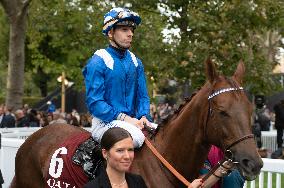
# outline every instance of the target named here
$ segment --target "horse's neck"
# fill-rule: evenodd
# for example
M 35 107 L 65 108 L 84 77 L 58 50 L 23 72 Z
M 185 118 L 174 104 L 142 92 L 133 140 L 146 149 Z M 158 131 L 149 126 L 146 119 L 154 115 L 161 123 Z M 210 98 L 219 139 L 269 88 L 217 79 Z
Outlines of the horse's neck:
M 167 188 L 178 187 L 175 179 L 156 157 L 155 157 L 153 153 L 150 152 L 149 148 L 146 147 L 148 146 L 144 146 L 140 152 L 136 154 L 135 159 L 132 166 L 132 171 L 142 176 L 143 176 L 144 179 L 147 185 L 147 187 L 152 188 L 161 188 L 159 187 Z
M 204 125 L 206 120 L 207 112 L 207 107 L 204 103 L 200 104 L 198 101 L 194 100 L 190 102 L 190 104 L 185 106 L 178 116 L 167 126 L 165 132 L 160 134 L 161 140 L 161 144 L 159 144 L 159 150 L 167 159 L 171 164 L 174 164 L 175 168 L 182 174 L 186 176 L 191 179 L 197 176 L 198 172 L 204 161 L 206 157 L 209 147 L 204 141 Z
M 155 138 L 153 144 L 165 159 L 181 174 L 187 179 L 191 181 L 198 176 L 198 173 L 206 158 L 209 149 L 209 145 L 205 144 L 203 140 L 204 130 L 204 121 L 206 118 L 207 113 L 202 112 L 207 109 L 206 106 L 198 104 L 197 102 L 192 101 L 190 105 L 186 105 L 179 115 L 161 130 L 159 132 Z M 163 187 L 176 187 L 180 185 L 180 181 L 173 177 L 173 175 L 164 167 L 161 164 L 151 152 L 144 146 L 136 161 L 136 170 L 139 169 L 137 172 L 143 175 L 149 185 L 163 185 Z M 143 163 L 143 169 L 141 166 Z M 159 175 L 153 175 L 154 173 Z

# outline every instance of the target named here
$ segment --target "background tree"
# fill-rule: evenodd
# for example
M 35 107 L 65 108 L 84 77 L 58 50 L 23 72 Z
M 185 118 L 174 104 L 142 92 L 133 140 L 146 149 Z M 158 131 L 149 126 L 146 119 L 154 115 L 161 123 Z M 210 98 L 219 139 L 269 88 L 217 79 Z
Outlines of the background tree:
M 56 79 L 64 70 L 71 81 L 76 81 L 76 85 L 81 88 L 83 79 L 81 74 L 82 68 L 88 58 L 94 53 L 95 49 L 103 47 L 105 44 L 101 30 L 103 21 L 96 19 L 102 17 L 104 10 L 108 7 L 103 7 L 100 2 L 89 3 L 88 1 L 78 1 L 74 2 L 68 1 L 52 1 L 48 2 L 44 1 L 37 1 L 31 5 L 31 12 L 29 18 L 29 29 L 27 34 L 29 39 L 28 48 L 30 55 L 29 64 L 33 72 L 33 78 L 37 81 L 37 85 L 41 90 L 42 96 L 45 96 L 47 88 L 51 89 L 57 83 Z M 48 83 L 54 83 L 49 88 Z
M 28 49 L 30 56 L 27 61 L 30 69 L 34 70 L 33 75 L 35 80 L 44 79 L 41 75 L 36 76 L 40 70 L 49 76 L 42 85 L 47 85 L 47 82 L 56 83 L 57 76 L 61 74 L 61 71 L 65 70 L 68 77 L 72 80 L 76 80 L 76 85 L 81 89 L 83 78 L 81 72 L 87 60 L 97 49 L 105 47 L 108 42 L 107 38 L 102 34 L 103 20 L 103 15 L 112 8 L 111 3 L 76 1 L 76 3 L 52 1 L 47 3 L 43 1 L 32 2 L 30 9 L 28 37 Z M 120 1 L 116 6 L 126 6 L 138 12 L 142 17 L 142 23 L 135 36 L 132 50 L 140 57 L 145 65 L 148 78 L 158 78 L 158 74 L 162 74 L 158 70 L 159 66 L 166 60 L 169 55 L 159 56 L 159 54 L 166 52 L 166 44 L 162 42 L 163 38 L 161 32 L 163 28 L 163 21 L 164 19 L 157 9 L 148 9 L 140 7 L 136 4 L 131 4 Z M 149 82 L 153 81 L 149 79 Z
M 8 18 L 10 26 L 9 49 L 9 59 L 7 80 L 7 84 L 6 103 L 7 107 L 18 108 L 22 107 L 22 103 L 24 80 L 24 71 L 25 55 L 24 51 L 25 37 L 27 13 L 30 0 L 0 0 L 0 2 L 2 5 Z
M 9 28 L 7 22 L 7 18 L 1 6 L 0 8 L 0 49 L 0 85 L 1 87 L 0 92 L 0 96 L 4 96 L 6 91 L 5 87 L 7 80 L 8 55 L 8 50 L 7 46 L 9 46 Z
M 128 0 L 116 1 L 110 0 L 101 2 L 97 1 L 58 1 L 52 0 L 48 2 L 40 0 L 32 2 L 29 13 L 26 47 L 26 71 L 36 85 L 40 88 L 42 97 L 55 88 L 57 84 L 56 79 L 62 71 L 66 71 L 67 77 L 76 82 L 76 86 L 81 89 L 83 79 L 81 71 L 87 60 L 97 49 L 105 47 L 109 41 L 101 34 L 103 15 L 114 6 L 128 7 L 139 13 L 142 18 L 142 23 L 135 35 L 132 51 L 140 57 L 144 63 L 149 85 L 149 92 L 161 87 L 160 92 L 168 91 L 169 83 L 175 83 L 176 90 L 188 92 L 188 88 L 197 88 L 205 82 L 203 61 L 210 55 L 220 68 L 224 74 L 231 74 L 239 60 L 243 59 L 246 64 L 247 71 L 246 84 L 247 89 L 255 94 L 268 94 L 279 89 L 280 83 L 271 73 L 277 61 L 275 55 L 283 44 L 280 39 L 283 35 L 283 24 L 284 6 L 282 1 L 270 0 L 256 0 L 247 2 L 238 0 L 225 1 L 219 0 L 200 1 L 174 0 L 161 1 L 157 0 Z M 0 41 L 4 40 L 2 36 L 0 32 Z M 177 82 L 168 82 L 173 79 Z
M 274 55 L 280 45 L 280 36 L 275 42 L 273 48 L 260 45 L 263 40 L 261 36 L 265 35 L 267 31 L 273 31 L 279 33 L 283 32 L 283 15 L 284 7 L 283 2 L 274 0 L 254 1 L 241 1 L 237 0 L 227 1 L 218 0 L 206 1 L 194 1 L 178 0 L 180 1 L 167 0 L 162 3 L 163 8 L 169 13 L 172 13 L 168 22 L 168 29 L 178 29 L 180 34 L 175 43 L 177 47 L 177 57 L 173 74 L 176 79 L 181 81 L 187 78 L 191 80 L 192 87 L 196 88 L 203 83 L 205 78 L 200 74 L 203 72 L 203 61 L 207 56 L 211 56 L 218 65 L 223 67 L 220 69 L 226 74 L 231 73 L 240 59 L 243 59 L 246 64 L 247 70 L 246 85 L 250 91 L 255 94 L 260 91 L 264 94 L 268 94 L 280 87 L 279 83 L 274 80 L 271 74 L 273 68 L 276 63 Z

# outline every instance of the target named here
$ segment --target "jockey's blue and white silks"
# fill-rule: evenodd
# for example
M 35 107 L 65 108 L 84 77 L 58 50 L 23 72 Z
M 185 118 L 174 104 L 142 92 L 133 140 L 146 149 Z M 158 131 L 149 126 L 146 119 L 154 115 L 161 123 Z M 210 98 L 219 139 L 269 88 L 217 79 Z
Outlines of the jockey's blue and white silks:
M 94 55 L 89 60 L 83 71 L 84 79 L 85 77 L 86 95 L 86 101 L 88 109 L 92 116 L 99 120 L 95 126 L 93 120 L 93 130 L 98 129 L 98 126 L 102 125 L 106 127 L 115 121 L 115 123 L 119 113 L 124 113 L 132 117 L 139 119 L 143 116 L 150 117 L 150 101 L 147 90 L 144 68 L 141 61 L 133 53 L 128 50 L 124 51 L 120 51 L 110 46 L 108 48 L 96 51 Z M 124 122 L 125 126 L 128 126 L 128 123 Z M 135 128 L 142 133 L 139 129 L 132 125 Z M 144 135 L 143 140 L 144 142 Z
M 147 90 L 144 69 L 141 61 L 137 58 L 128 49 L 122 54 L 112 47 L 108 47 L 103 51 L 99 50 L 100 54 L 96 52 L 88 62 L 83 71 L 84 79 L 85 77 L 86 95 L 86 102 L 89 110 L 92 115 L 106 122 L 110 122 L 116 119 L 119 113 L 124 113 L 132 117 L 139 119 L 143 116 L 149 117 L 150 111 L 150 101 Z

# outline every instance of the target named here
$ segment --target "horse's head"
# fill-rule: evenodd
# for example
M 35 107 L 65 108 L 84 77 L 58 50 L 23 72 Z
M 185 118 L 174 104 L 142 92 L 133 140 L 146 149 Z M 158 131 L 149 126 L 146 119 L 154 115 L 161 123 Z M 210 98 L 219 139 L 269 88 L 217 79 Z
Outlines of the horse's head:
M 248 180 L 255 179 L 260 172 L 263 165 L 263 163 L 258 153 L 252 132 L 251 120 L 253 108 L 251 103 L 248 99 L 241 85 L 245 70 L 243 62 L 239 63 L 233 76 L 229 78 L 218 74 L 213 63 L 208 59 L 206 62 L 208 83 L 206 84 L 208 91 L 208 113 L 205 125 L 205 133 L 209 143 L 216 145 L 224 150 L 230 150 L 232 153 L 234 162 L 236 162 L 238 168 L 243 175 Z

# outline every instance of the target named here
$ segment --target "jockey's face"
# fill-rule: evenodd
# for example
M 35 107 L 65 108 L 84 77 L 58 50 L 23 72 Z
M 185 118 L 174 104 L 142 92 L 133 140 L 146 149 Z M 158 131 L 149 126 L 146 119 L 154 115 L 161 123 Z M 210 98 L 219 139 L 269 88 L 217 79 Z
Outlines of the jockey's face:
M 123 172 L 123 173 L 129 170 L 130 167 L 134 158 L 134 147 L 132 138 L 129 137 L 129 138 L 124 139 L 116 143 L 115 144 L 109 151 L 103 150 L 103 155 L 107 160 L 107 170 L 109 170 L 119 172 Z
M 122 47 L 126 49 L 129 49 L 131 46 L 132 38 L 134 34 L 134 30 L 133 27 L 127 26 L 117 26 L 116 28 L 111 30 L 108 34 L 110 41 L 111 44 L 115 47 L 119 48 L 116 43 Z

